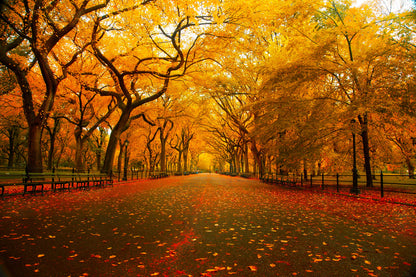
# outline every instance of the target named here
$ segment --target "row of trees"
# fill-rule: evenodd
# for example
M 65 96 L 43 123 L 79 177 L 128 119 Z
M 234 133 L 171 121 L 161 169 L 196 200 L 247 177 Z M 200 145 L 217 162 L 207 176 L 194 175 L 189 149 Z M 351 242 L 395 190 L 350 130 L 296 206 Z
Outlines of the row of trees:
M 164 95 L 167 103 L 171 97 L 180 99 L 184 92 L 167 94 L 168 88 L 200 63 L 209 59 L 205 52 L 215 52 L 216 42 L 226 30 L 222 26 L 224 22 L 233 20 L 224 16 L 219 4 L 205 7 L 190 1 L 144 1 L 140 3 L 133 1 L 59 1 L 26 0 L 2 2 L 1 13 L 0 61 L 2 65 L 1 76 L 6 84 L 2 93 L 3 103 L 11 111 L 5 117 L 12 119 L 16 113 L 24 111 L 26 124 L 16 123 L 22 127 L 27 126 L 27 157 L 26 162 L 29 172 L 43 171 L 44 130 L 50 130 L 49 153 L 53 157 L 57 131 L 63 119 L 73 125 L 76 145 L 75 164 L 78 169 L 84 168 L 86 142 L 93 140 L 94 133 L 100 133 L 97 152 L 101 151 L 103 135 L 109 134 L 101 171 L 109 174 L 112 170 L 119 142 L 128 138 L 122 137 L 133 125 L 134 121 L 141 120 L 154 127 L 160 119 L 159 115 L 152 120 L 149 116 L 158 107 L 147 107 Z M 175 125 L 169 117 L 161 118 L 166 121 L 154 131 L 146 134 L 150 167 L 154 162 L 150 145 L 158 132 L 161 139 L 161 150 L 165 148 L 169 131 L 168 123 Z M 183 130 L 172 147 L 179 152 L 179 158 L 188 153 L 189 142 L 192 138 L 189 128 L 183 126 Z M 16 152 L 15 143 L 9 136 L 9 164 Z M 166 166 L 162 157 L 161 168 Z M 184 89 L 177 85 L 175 89 Z M 11 106 L 9 100 L 16 105 Z M 123 147 L 118 148 L 122 153 Z M 167 155 L 162 151 L 161 156 Z
M 222 76 L 217 76 L 215 84 L 208 89 L 220 109 L 217 116 L 223 123 L 208 127 L 213 135 L 211 144 L 218 149 L 222 146 L 220 155 L 228 161 L 230 169 L 240 172 L 248 172 L 246 153 L 250 148 L 253 159 L 253 169 L 261 174 L 267 171 L 272 172 L 303 171 L 306 177 L 309 171 L 321 170 L 343 172 L 352 168 L 352 132 L 359 137 L 360 163 L 367 178 L 367 186 L 372 186 L 374 169 L 385 169 L 386 165 L 406 165 L 410 177 L 414 177 L 415 146 L 416 142 L 415 99 L 415 18 L 412 12 L 395 13 L 383 6 L 369 6 L 353 7 L 349 1 L 327 1 L 300 7 L 301 3 L 287 4 L 289 12 L 268 19 L 252 38 L 251 47 L 231 62 Z
M 302 171 L 325 170 L 344 171 L 352 167 L 352 132 L 359 137 L 360 160 L 367 177 L 367 185 L 372 186 L 372 170 L 384 168 L 386 164 L 405 164 L 412 176 L 414 169 L 415 147 L 415 45 L 414 40 L 415 20 L 412 11 L 393 12 L 384 6 L 366 5 L 355 7 L 348 1 L 229 1 L 145 0 L 140 3 L 126 0 L 105 0 L 101 2 L 85 0 L 59 1 L 24 0 L 3 2 L 1 13 L 0 60 L 2 120 L 2 138 L 9 167 L 21 158 L 32 172 L 42 171 L 45 161 L 48 167 L 71 162 L 81 171 L 93 164 L 103 172 L 110 173 L 116 164 L 121 167 L 123 151 L 134 164 L 146 163 L 149 169 L 165 170 L 175 164 L 176 170 L 182 171 L 196 165 L 200 153 L 207 152 L 214 156 L 215 169 L 262 174 L 268 171 Z

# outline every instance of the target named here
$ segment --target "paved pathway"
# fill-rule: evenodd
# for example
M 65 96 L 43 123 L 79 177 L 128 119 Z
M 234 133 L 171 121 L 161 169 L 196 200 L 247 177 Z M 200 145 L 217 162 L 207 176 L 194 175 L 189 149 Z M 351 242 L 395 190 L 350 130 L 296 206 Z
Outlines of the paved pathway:
M 276 187 L 253 180 L 209 174 L 196 175 L 117 185 L 111 188 L 48 194 L 44 196 L 28 197 L 18 197 L 0 202 L 0 260 L 4 276 L 36 276 L 251 276 L 409 276 L 416 261 L 416 242 L 414 226 L 414 207 L 392 207 L 392 215 L 398 212 L 398 216 L 385 215 L 389 218 L 388 224 L 374 222 L 374 217 L 362 218 L 366 210 L 356 211 L 357 207 L 367 207 L 357 200 Z M 370 210 L 376 205 L 384 206 L 376 203 L 367 203 Z

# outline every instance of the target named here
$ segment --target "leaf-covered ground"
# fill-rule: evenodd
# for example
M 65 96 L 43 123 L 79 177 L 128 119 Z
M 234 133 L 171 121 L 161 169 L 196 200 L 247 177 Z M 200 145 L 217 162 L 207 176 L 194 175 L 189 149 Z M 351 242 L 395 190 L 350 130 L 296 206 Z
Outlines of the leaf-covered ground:
M 412 207 L 300 190 L 293 190 L 264 184 L 254 180 L 208 174 L 189 176 L 123 184 L 108 188 L 46 194 L 45 196 L 9 198 L 0 202 L 1 215 L 0 232 L 0 260 L 3 273 L 13 276 L 225 276 L 231 275 L 244 276 L 410 276 L 416 268 L 416 209 Z

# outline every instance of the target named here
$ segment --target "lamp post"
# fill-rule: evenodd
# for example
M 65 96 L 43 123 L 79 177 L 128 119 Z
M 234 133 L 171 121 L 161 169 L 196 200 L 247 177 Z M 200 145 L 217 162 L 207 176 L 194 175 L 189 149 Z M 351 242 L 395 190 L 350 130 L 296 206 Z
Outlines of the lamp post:
M 124 169 L 123 180 L 126 181 L 127 181 L 128 162 L 128 146 L 129 142 L 127 139 L 125 143 L 125 147 L 124 164 Z
M 356 159 L 356 142 L 355 125 L 356 121 L 357 120 L 353 119 L 351 120 L 351 124 L 353 128 L 352 132 L 353 144 L 353 167 L 352 171 L 353 177 L 353 186 L 351 190 L 350 189 L 350 193 L 358 195 L 360 193 L 360 189 L 358 187 L 358 173 Z

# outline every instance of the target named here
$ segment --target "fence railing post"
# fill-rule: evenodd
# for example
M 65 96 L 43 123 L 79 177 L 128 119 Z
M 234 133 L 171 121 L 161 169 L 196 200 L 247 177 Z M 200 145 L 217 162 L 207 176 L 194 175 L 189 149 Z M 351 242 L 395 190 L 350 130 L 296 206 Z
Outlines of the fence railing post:
M 75 183 L 74 185 L 75 181 L 74 183 L 75 172 L 75 168 L 72 168 L 72 178 L 71 176 L 72 183 L 72 187 L 74 187 Z
M 324 173 L 322 173 L 322 190 L 324 190 Z
M 381 170 L 380 177 L 380 184 L 381 196 L 383 199 L 384 195 L 384 188 L 383 177 L 383 173 Z
M 301 173 L 301 187 L 303 187 L 303 173 Z

